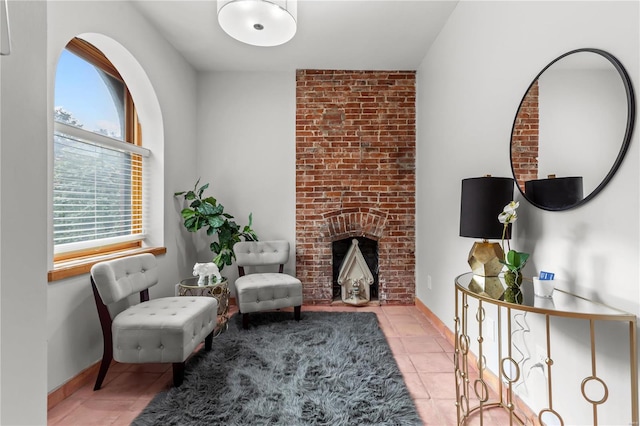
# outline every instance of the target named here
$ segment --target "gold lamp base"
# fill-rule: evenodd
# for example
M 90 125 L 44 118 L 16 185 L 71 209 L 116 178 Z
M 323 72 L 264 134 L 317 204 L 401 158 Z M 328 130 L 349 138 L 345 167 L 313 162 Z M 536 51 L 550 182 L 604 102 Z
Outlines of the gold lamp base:
M 504 258 L 504 253 L 499 243 L 491 243 L 485 240 L 483 241 L 474 243 L 469 254 L 468 262 L 474 274 L 486 277 L 497 277 L 503 268 L 503 264 L 499 261 Z

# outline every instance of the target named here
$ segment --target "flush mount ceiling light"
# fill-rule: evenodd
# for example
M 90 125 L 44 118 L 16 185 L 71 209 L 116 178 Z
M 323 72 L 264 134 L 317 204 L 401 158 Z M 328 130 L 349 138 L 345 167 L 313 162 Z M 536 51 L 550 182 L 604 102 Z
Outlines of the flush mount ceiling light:
M 280 45 L 290 40 L 295 35 L 297 27 L 297 0 L 217 0 L 219 23 L 223 30 L 232 37 L 244 43 L 263 47 Z

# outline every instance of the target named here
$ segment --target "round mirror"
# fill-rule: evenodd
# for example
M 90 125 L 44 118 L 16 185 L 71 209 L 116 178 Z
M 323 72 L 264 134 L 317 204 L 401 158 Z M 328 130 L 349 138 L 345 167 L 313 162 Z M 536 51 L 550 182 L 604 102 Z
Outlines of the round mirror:
M 523 196 L 534 205 L 545 210 L 565 210 L 579 206 L 591 199 L 608 183 L 620 165 L 630 143 L 635 121 L 635 100 L 630 78 L 621 63 L 612 55 L 602 50 L 585 48 L 568 52 L 555 59 L 538 74 L 529 87 L 522 99 L 513 124 L 510 147 L 511 165 L 514 177 Z

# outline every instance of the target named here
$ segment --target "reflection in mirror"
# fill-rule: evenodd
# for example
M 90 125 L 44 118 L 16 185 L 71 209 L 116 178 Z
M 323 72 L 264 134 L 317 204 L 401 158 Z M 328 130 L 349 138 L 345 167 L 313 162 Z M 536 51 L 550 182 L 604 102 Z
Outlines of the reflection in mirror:
M 619 166 L 630 142 L 635 116 L 635 102 L 630 80 L 625 70 L 616 58 L 606 52 L 595 49 L 580 49 L 566 53 L 553 61 L 539 73 L 523 97 L 513 125 L 511 143 L 511 163 L 514 176 L 522 193 L 532 204 L 547 210 L 565 210 L 582 204 L 596 195 L 611 178 Z
M 476 275 L 473 275 L 468 287 L 473 292 L 482 296 L 497 300 L 502 300 L 502 297 L 507 286 L 503 276 L 497 277 L 488 277 Z

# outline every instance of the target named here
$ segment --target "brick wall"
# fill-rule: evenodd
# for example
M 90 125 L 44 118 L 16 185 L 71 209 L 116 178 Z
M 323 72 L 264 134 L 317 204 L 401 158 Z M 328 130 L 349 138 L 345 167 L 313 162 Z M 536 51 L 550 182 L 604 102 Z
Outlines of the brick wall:
M 530 180 L 538 179 L 538 157 L 539 135 L 539 121 L 538 84 L 536 81 L 530 88 L 523 100 L 515 120 L 512 138 L 511 158 L 514 175 L 519 183 L 524 193 L 524 182 Z
M 298 70 L 296 80 L 296 270 L 303 283 L 305 303 L 326 304 L 332 303 L 332 241 L 355 236 L 363 236 L 378 241 L 379 281 L 379 300 L 381 304 L 413 304 L 415 293 L 415 134 L 415 72 Z

